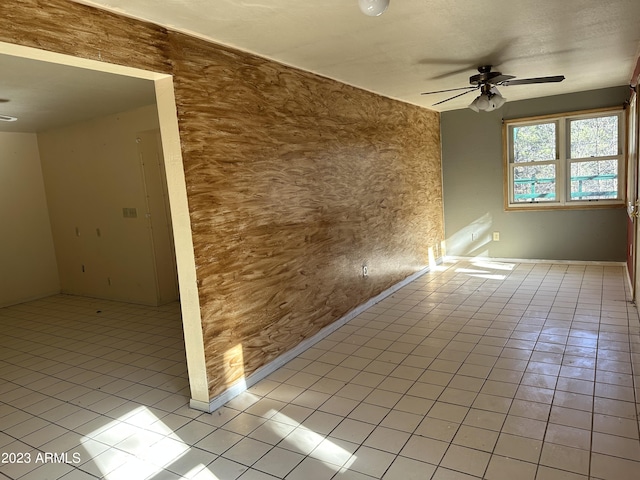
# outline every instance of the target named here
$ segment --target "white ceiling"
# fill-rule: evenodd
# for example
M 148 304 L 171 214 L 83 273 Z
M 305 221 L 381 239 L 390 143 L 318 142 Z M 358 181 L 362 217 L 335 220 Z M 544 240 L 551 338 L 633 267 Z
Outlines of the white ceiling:
M 88 0 L 79 2 L 148 21 L 266 57 L 392 98 L 440 111 L 465 108 L 475 96 L 473 92 L 435 107 L 431 105 L 456 93 L 422 96 L 420 92 L 468 86 L 468 79 L 480 65 L 493 64 L 495 70 L 521 78 L 557 75 L 566 75 L 563 83 L 501 87 L 501 92 L 509 101 L 624 85 L 629 82 L 640 48 L 640 0 L 392 0 L 387 11 L 379 17 L 367 17 L 361 13 L 355 0 Z M 0 55 L 0 102 L 0 114 L 18 116 L 20 121 L 11 123 L 0 122 L 0 131 L 39 131 L 152 103 L 155 99 L 151 81 L 4 55 Z
M 0 59 L 0 114 L 19 118 L 14 122 L 0 122 L 0 131 L 11 132 L 39 132 L 120 112 L 155 103 L 155 90 L 153 81 L 49 62 L 1 54 Z
M 95 0 L 81 2 L 199 36 L 397 99 L 441 111 L 464 108 L 474 99 L 474 92 L 436 107 L 430 105 L 451 95 L 444 94 L 421 96 L 420 92 L 468 86 L 468 79 L 479 65 L 492 64 L 498 71 L 521 78 L 565 75 L 566 81 L 556 84 L 505 86 L 500 92 L 510 101 L 629 84 L 640 46 L 640 0 L 391 0 L 388 10 L 380 17 L 367 17 L 360 12 L 357 0 Z

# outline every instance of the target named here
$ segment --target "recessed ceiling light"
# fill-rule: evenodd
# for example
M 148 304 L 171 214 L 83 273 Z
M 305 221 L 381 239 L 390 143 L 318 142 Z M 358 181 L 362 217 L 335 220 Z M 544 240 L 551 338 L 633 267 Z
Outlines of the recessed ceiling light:
M 11 122 L 17 121 L 17 118 L 15 117 L 5 115 L 1 115 L 0 113 L 0 121 Z

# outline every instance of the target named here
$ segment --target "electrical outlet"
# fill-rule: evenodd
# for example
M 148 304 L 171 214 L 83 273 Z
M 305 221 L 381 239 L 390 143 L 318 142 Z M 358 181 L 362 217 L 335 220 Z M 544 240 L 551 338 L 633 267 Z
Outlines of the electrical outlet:
M 362 269 L 362 273 L 363 277 L 368 277 L 368 267 L 367 265 L 363 265 Z
M 497 232 L 493 232 L 493 241 L 500 241 L 500 233 L 496 231 Z

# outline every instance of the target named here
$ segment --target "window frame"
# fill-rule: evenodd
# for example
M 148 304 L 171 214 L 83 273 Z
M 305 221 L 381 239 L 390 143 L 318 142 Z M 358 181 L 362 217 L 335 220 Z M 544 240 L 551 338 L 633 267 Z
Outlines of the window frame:
M 625 126 L 626 116 L 623 106 L 523 118 L 503 119 L 504 204 L 505 210 L 547 210 L 624 207 L 626 199 L 626 130 Z M 571 121 L 610 116 L 618 116 L 618 154 L 574 159 L 570 157 L 571 151 Z M 609 199 L 571 199 L 571 164 L 591 161 L 602 161 L 617 159 L 617 197 Z M 547 123 L 556 123 L 556 158 L 552 160 L 525 162 L 514 162 L 513 128 Z M 555 164 L 555 200 L 514 201 L 514 171 L 516 167 L 545 165 L 546 164 Z

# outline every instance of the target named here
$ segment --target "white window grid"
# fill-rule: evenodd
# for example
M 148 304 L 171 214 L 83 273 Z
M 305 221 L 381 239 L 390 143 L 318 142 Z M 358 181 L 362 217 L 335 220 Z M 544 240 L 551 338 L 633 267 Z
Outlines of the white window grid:
M 507 205 L 509 209 L 532 209 L 561 208 L 618 205 L 624 204 L 625 176 L 625 124 L 624 111 L 619 108 L 604 111 L 559 115 L 552 117 L 541 117 L 536 119 L 506 120 L 506 146 L 508 150 L 506 162 L 508 169 L 507 187 L 508 201 Z M 618 116 L 618 155 L 613 155 L 582 158 L 570 158 L 570 122 L 574 120 L 614 116 Z M 617 195 L 615 199 L 571 199 L 571 179 L 570 170 L 573 163 L 601 161 L 606 160 L 617 160 Z M 552 160 L 525 162 L 514 162 L 513 128 L 517 127 L 537 125 L 548 123 L 556 123 L 556 158 Z M 514 168 L 528 166 L 542 166 L 544 165 L 556 165 L 555 200 L 541 200 L 521 202 L 514 200 Z

